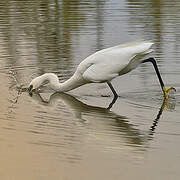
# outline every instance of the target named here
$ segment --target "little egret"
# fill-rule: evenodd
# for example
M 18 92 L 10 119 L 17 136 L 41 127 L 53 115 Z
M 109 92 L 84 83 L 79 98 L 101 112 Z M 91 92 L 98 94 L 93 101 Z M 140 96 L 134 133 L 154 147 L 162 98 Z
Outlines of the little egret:
M 53 73 L 46 73 L 40 76 L 35 78 L 30 82 L 28 90 L 31 96 L 34 90 L 38 88 L 45 83 L 48 82 L 53 90 L 57 92 L 66 92 L 79 87 L 85 84 L 90 83 L 102 83 L 106 82 L 114 95 L 114 98 L 117 98 L 118 96 L 116 92 L 111 83 L 111 80 L 117 77 L 127 73 L 134 69 L 141 63 L 151 62 L 154 67 L 162 89 L 165 98 L 168 99 L 168 91 L 174 87 L 166 89 L 157 66 L 155 58 L 148 58 L 144 60 L 145 56 L 152 52 L 152 48 L 153 42 L 143 41 L 128 43 L 105 49 L 99 51 L 91 55 L 82 61 L 78 66 L 74 74 L 71 78 L 64 82 L 60 84 L 58 77 Z

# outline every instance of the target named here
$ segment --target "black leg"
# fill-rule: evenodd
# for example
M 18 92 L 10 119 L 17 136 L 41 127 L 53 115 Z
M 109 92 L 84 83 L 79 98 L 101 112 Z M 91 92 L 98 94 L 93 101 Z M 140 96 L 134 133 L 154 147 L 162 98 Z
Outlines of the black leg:
M 165 87 L 161 76 L 159 70 L 155 59 L 153 58 L 149 58 L 147 59 L 142 61 L 142 63 L 151 62 L 152 63 L 154 67 L 159 80 L 162 90 L 164 91 L 163 88 Z
M 115 90 L 110 82 L 107 82 L 107 83 L 114 95 L 114 98 L 117 98 L 118 96 Z
M 168 103 L 167 99 L 164 99 L 160 109 L 155 120 L 153 122 L 152 127 L 151 125 L 149 135 L 153 135 L 155 132 L 156 127 L 158 124 L 158 120 L 159 122 L 160 116 L 161 116 L 163 111 L 167 105 Z
M 114 96 L 113 100 L 112 101 L 109 105 L 107 109 L 109 109 L 110 110 L 116 101 L 118 97 L 119 96 Z
M 161 76 L 159 70 L 155 59 L 153 58 L 150 58 L 143 60 L 142 63 L 151 62 L 153 65 L 159 80 L 162 90 L 164 94 L 165 99 L 168 99 L 168 92 L 169 90 L 174 89 L 175 91 L 175 88 L 171 87 L 168 89 L 166 89 Z

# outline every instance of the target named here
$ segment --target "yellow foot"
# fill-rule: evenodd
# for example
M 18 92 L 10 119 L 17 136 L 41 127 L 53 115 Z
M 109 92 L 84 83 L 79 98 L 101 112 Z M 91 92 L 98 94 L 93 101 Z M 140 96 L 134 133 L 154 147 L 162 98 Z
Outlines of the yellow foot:
M 164 98 L 167 99 L 169 98 L 168 92 L 173 89 L 174 90 L 176 91 L 177 90 L 173 87 L 171 87 L 167 89 L 164 87 L 163 86 Z

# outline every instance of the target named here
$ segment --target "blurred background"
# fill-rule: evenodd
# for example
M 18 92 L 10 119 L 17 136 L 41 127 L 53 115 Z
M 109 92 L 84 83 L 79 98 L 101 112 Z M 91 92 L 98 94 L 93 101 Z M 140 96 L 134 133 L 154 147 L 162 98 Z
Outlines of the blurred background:
M 0 0 L 0 104 L 0 149 L 1 157 L 0 176 L 3 180 L 16 179 L 45 180 L 94 179 L 148 179 L 179 180 L 180 155 L 179 134 L 180 126 L 179 122 L 180 106 L 179 102 L 180 96 L 179 91 L 180 85 L 179 81 L 180 35 L 180 0 L 94 0 L 90 1 L 84 0 Z M 152 56 L 156 58 L 164 81 L 168 88 L 173 85 L 177 90 L 175 97 L 166 104 L 163 103 L 163 96 L 152 65 L 147 63 L 141 65 L 135 70 L 128 74 L 115 79 L 112 83 L 120 96 L 109 112 L 107 108 L 113 97 L 109 88 L 106 84 L 92 84 L 81 87 L 67 94 L 58 94 L 52 95 L 52 92 L 42 93 L 42 97 L 35 95 L 31 97 L 25 92 L 18 92 L 16 87 L 21 86 L 27 87 L 32 78 L 47 72 L 56 73 L 61 81 L 65 81 L 72 76 L 78 64 L 89 55 L 101 49 L 140 39 L 151 40 L 155 43 Z

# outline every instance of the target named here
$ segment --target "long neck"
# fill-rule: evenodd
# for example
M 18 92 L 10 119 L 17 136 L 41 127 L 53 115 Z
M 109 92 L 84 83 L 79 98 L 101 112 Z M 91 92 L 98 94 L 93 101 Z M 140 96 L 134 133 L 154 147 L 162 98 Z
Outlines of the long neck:
M 60 83 L 58 78 L 55 74 L 51 73 L 47 73 L 45 74 L 44 75 L 44 79 L 48 81 L 50 85 L 51 88 L 56 91 L 62 92 L 66 92 L 76 88 L 82 85 L 87 83 L 81 76 L 76 73 L 69 79 L 66 81 L 62 83 Z

